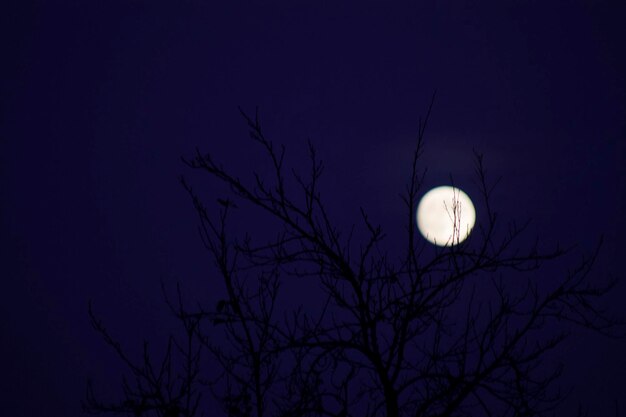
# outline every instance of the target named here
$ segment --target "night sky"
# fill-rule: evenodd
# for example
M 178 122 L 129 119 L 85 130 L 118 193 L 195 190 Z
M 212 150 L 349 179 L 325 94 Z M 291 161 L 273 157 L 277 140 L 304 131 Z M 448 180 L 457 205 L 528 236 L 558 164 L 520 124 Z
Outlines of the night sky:
M 213 2 L 206 0 L 21 1 L 3 2 L 0 11 L 2 52 L 0 102 L 0 336 L 0 397 L 3 416 L 78 416 L 88 377 L 105 396 L 115 396 L 124 367 L 90 326 L 87 311 L 89 300 L 112 332 L 132 353 L 145 337 L 158 343 L 175 325 L 162 300 L 160 280 L 170 286 L 179 280 L 187 292 L 213 299 L 219 290 L 212 264 L 197 235 L 197 214 L 177 178 L 183 173 L 210 202 L 221 191 L 208 178 L 188 169 L 179 158 L 208 151 L 243 178 L 262 163 L 236 106 L 253 114 L 257 105 L 264 130 L 270 139 L 286 144 L 289 163 L 296 166 L 306 160 L 306 140 L 311 138 L 326 166 L 323 194 L 339 224 L 349 228 L 363 205 L 381 225 L 399 229 L 403 206 L 398 196 L 407 181 L 419 117 L 426 113 L 432 94 L 437 91 L 422 162 L 428 169 L 425 188 L 453 182 L 473 196 L 473 148 L 483 153 L 489 178 L 502 177 L 492 202 L 505 219 L 533 219 L 528 236 L 545 244 L 578 244 L 573 255 L 543 276 L 548 281 L 594 247 L 602 235 L 605 242 L 592 279 L 600 282 L 610 276 L 623 277 L 626 198 L 626 12 L 618 1 L 517 1 L 313 2 L 295 1 Z M 559 384 L 574 389 L 563 408 L 570 411 L 581 401 L 594 416 L 614 415 L 616 399 L 626 416 L 626 340 L 613 340 L 577 329 L 558 353 L 567 368 Z M 626 318 L 626 283 L 622 280 L 602 306 Z

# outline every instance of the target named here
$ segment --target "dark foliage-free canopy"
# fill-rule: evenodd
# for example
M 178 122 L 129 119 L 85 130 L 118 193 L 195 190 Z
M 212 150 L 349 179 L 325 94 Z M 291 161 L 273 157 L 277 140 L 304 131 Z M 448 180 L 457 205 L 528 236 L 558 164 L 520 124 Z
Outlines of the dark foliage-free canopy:
M 210 279 L 223 283 L 224 293 L 215 306 L 200 302 L 192 307 L 183 302 L 180 287 L 175 301 L 164 291 L 168 305 L 183 326 L 182 336 L 170 336 L 162 361 L 153 360 L 146 342 L 142 360 L 132 360 L 90 309 L 92 324 L 128 367 L 130 374 L 123 382 L 123 400 L 111 403 L 98 400 L 90 385 L 84 409 L 91 411 L 166 416 L 360 416 L 414 417 L 457 416 L 549 416 L 563 397 L 556 380 L 562 370 L 546 357 L 564 341 L 572 324 L 613 336 L 619 323 L 597 307 L 597 302 L 613 285 L 594 286 L 589 278 L 597 252 L 578 259 L 558 278 L 548 283 L 539 281 L 537 272 L 548 262 L 568 260 L 569 249 L 542 250 L 538 242 L 524 246 L 526 225 L 503 224 L 492 206 L 493 184 L 487 179 L 482 155 L 475 153 L 475 173 L 481 218 L 469 239 L 456 245 L 434 249 L 417 234 L 413 215 L 423 187 L 425 170 L 419 165 L 428 117 L 419 123 L 414 153 L 402 199 L 406 212 L 403 253 L 389 252 L 383 229 L 362 208 L 360 222 L 347 228 L 334 223 L 319 189 L 323 166 L 310 142 L 307 173 L 287 167 L 286 151 L 267 138 L 258 119 L 242 112 L 252 139 L 268 159 L 271 175 L 254 174 L 249 183 L 199 151 L 185 165 L 228 187 L 229 195 L 218 198 L 209 208 L 186 179 L 181 178 L 199 217 L 199 233 L 216 266 Z M 270 235 L 234 234 L 230 226 L 243 216 L 277 226 Z M 316 289 L 301 300 L 286 299 L 280 291 L 295 282 Z M 222 411 L 202 409 L 209 402 L 218 403 Z

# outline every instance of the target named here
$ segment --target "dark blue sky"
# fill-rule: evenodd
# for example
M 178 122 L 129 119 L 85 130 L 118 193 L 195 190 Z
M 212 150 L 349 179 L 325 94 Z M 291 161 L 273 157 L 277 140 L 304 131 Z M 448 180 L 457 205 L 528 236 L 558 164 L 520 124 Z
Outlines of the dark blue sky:
M 437 98 L 427 135 L 423 163 L 428 166 L 427 188 L 447 182 L 449 175 L 472 196 L 472 147 L 484 153 L 489 175 L 503 177 L 494 201 L 505 218 L 532 219 L 531 235 L 539 234 L 545 243 L 578 243 L 581 251 L 590 250 L 602 233 L 606 242 L 596 270 L 598 281 L 608 274 L 623 276 L 626 197 L 626 65 L 624 7 L 609 1 L 485 2 L 283 2 L 137 1 L 21 1 L 1 5 L 2 56 L 0 102 L 0 249 L 2 288 L 0 292 L 0 397 L 7 416 L 78 416 L 88 375 L 101 386 L 117 386 L 120 367 L 88 324 L 87 303 L 89 299 L 114 333 L 130 346 L 139 346 L 140 340 L 164 335 L 171 324 L 161 300 L 159 282 L 180 279 L 190 289 L 211 291 L 211 265 L 196 233 L 197 221 L 188 197 L 178 183 L 178 174 L 190 174 L 179 158 L 197 148 L 211 152 L 242 175 L 258 161 L 236 106 L 252 111 L 258 106 L 267 135 L 285 144 L 295 163 L 304 159 L 306 138 L 313 140 L 326 164 L 325 194 L 341 224 L 349 224 L 363 205 L 384 225 L 398 226 L 403 207 L 398 197 L 407 175 L 419 116 L 425 113 L 431 94 L 437 89 Z M 577 331 L 561 352 L 567 368 L 562 384 L 574 386 L 573 402 L 582 397 L 596 415 L 607 415 L 626 386 L 626 344 Z M 621 283 L 606 301 L 606 307 L 625 317 L 626 284 Z M 204 183 L 201 176 L 190 175 L 198 188 Z

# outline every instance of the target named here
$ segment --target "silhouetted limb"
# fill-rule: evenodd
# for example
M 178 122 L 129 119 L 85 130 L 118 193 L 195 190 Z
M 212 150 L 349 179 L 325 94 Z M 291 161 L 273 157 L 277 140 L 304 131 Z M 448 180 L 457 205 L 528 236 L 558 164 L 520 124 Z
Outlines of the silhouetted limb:
M 89 303 L 89 316 L 93 327 L 113 349 L 129 370 L 131 378 L 124 377 L 122 381 L 123 400 L 110 403 L 99 401 L 94 392 L 92 383 L 88 382 L 86 399 L 83 405 L 83 411 L 94 414 L 105 413 L 127 414 L 137 416 L 189 417 L 196 416 L 202 395 L 200 376 L 200 346 L 197 340 L 197 328 L 200 318 L 185 312 L 181 302 L 175 314 L 185 329 L 184 339 L 178 340 L 172 336 L 168 338 L 163 359 L 158 363 L 151 358 L 148 341 L 144 341 L 142 359 L 135 361 L 129 357 L 119 342 L 114 339 L 93 311 L 91 303 Z M 168 300 L 168 306 L 174 307 Z

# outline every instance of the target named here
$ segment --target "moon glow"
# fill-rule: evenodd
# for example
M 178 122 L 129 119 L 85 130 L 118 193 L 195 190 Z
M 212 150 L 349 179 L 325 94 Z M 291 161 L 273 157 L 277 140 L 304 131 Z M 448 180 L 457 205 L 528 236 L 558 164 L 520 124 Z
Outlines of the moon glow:
M 476 214 L 474 206 L 468 195 L 458 188 L 449 186 L 441 186 L 432 189 L 423 196 L 418 205 L 416 215 L 418 229 L 425 239 L 438 246 L 451 246 L 459 244 L 467 238 L 471 232 L 476 220 Z

